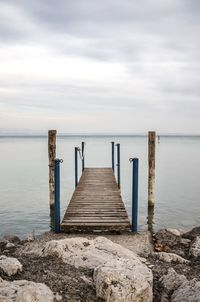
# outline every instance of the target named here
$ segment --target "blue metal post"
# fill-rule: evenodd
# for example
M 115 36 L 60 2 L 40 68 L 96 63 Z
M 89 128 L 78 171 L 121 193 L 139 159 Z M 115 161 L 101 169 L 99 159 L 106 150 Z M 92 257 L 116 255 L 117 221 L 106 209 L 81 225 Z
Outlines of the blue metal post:
M 120 187 L 120 145 L 118 142 L 117 147 L 117 171 L 118 173 L 117 174 L 117 179 L 119 189 Z
M 78 147 L 75 147 L 75 188 L 77 186 L 78 182 Z
M 114 147 L 115 143 L 113 142 L 111 142 L 112 148 L 112 167 L 113 173 L 115 169 L 114 168 L 115 163 L 114 154 Z
M 82 148 L 81 146 L 82 150 L 82 173 L 84 171 L 85 167 L 85 163 L 84 152 L 85 142 L 82 142 L 81 144 Z
M 133 158 L 135 159 L 130 159 L 133 163 L 132 169 L 133 167 L 132 184 L 132 232 L 137 232 L 138 230 L 138 177 L 139 163 L 139 159 L 137 158 Z
M 54 213 L 55 229 L 55 233 L 60 233 L 60 162 L 62 162 L 63 161 L 59 159 L 55 159 L 54 164 L 54 184 Z

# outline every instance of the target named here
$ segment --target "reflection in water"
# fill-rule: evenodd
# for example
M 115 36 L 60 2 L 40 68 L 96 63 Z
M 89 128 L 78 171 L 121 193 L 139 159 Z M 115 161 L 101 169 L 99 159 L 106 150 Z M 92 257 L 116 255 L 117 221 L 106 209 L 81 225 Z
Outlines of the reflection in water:
M 148 214 L 147 218 L 148 232 L 149 230 L 152 234 L 153 232 L 154 218 L 154 207 L 148 207 Z
M 54 209 L 50 208 L 50 228 L 53 232 L 55 229 L 55 213 Z

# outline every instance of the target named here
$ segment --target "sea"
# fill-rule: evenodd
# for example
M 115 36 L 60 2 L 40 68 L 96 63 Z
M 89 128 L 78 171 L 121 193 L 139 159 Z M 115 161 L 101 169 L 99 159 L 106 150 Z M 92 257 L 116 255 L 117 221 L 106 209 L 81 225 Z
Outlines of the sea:
M 121 135 L 109 136 L 100 135 L 94 136 L 63 135 L 57 137 L 57 158 L 63 159 L 60 169 L 61 199 L 61 220 L 75 188 L 74 147 L 81 147 L 81 142 L 85 141 L 85 167 L 111 167 L 111 142 L 120 143 L 121 151 L 121 190 L 124 203 L 131 220 L 131 197 L 132 165 L 128 159 L 133 158 L 139 158 L 139 231 L 150 229 L 155 231 L 161 228 L 177 228 L 185 230 L 189 229 L 200 224 L 200 136 L 160 136 L 160 142 L 156 144 L 156 184 L 155 205 L 154 212 L 148 213 L 148 136 L 125 136 Z M 50 230 L 49 190 L 48 177 L 48 138 L 44 136 L 1 136 L 0 141 L 0 237 L 6 234 L 13 233 L 23 238 L 33 233 L 38 234 Z M 78 162 L 80 178 L 81 172 L 81 158 Z

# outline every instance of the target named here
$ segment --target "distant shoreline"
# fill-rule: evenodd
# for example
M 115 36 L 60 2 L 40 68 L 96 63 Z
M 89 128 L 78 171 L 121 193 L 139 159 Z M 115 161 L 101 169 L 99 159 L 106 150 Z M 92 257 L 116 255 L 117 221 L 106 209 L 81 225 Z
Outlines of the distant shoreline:
M 148 135 L 146 134 L 57 134 L 57 137 L 65 138 L 66 137 L 89 137 L 87 138 L 94 137 L 137 137 L 148 137 Z M 46 134 L 5 134 L 1 135 L 0 133 L 0 138 L 46 138 L 49 136 Z M 175 138 L 196 138 L 200 138 L 200 134 L 197 135 L 193 134 L 158 134 L 159 137 L 168 138 L 166 137 Z

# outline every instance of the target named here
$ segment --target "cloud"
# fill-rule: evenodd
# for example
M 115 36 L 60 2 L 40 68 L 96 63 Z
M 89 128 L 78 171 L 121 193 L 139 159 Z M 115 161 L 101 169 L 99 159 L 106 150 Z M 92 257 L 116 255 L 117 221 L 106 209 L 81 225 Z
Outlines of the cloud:
M 91 129 L 89 121 L 93 120 L 93 131 L 105 131 L 109 132 L 119 128 L 121 132 L 138 131 L 142 132 L 154 127 L 158 131 L 170 132 L 178 127 L 178 132 L 193 131 L 200 133 L 200 126 L 196 126 L 199 118 L 200 106 L 199 98 L 200 94 L 199 85 L 200 79 L 199 28 L 200 24 L 199 11 L 199 0 L 165 0 L 161 1 L 145 0 L 138 1 L 127 0 L 123 1 L 115 0 L 104 1 L 90 0 L 78 0 L 74 1 L 64 0 L 55 1 L 51 0 L 36 1 L 15 0 L 11 1 L 0 1 L 0 108 L 1 112 L 0 128 L 23 128 L 23 121 L 27 120 L 26 115 L 34 120 L 33 128 L 41 128 L 42 132 L 52 122 L 58 124 L 62 132 L 79 128 L 88 133 Z M 121 118 L 120 127 L 117 122 Z M 64 124 L 68 119 L 68 126 Z

